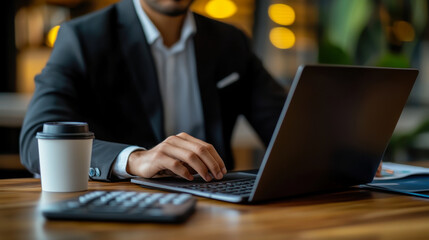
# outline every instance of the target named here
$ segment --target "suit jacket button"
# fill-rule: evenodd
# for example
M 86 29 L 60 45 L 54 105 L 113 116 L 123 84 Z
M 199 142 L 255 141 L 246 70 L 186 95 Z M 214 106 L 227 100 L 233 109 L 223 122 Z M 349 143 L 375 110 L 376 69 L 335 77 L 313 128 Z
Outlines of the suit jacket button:
M 89 175 L 90 177 L 94 177 L 96 173 L 95 169 L 94 168 L 90 168 L 89 171 Z
M 100 172 L 99 168 L 95 168 L 95 175 L 96 177 L 100 177 L 101 176 L 101 172 Z

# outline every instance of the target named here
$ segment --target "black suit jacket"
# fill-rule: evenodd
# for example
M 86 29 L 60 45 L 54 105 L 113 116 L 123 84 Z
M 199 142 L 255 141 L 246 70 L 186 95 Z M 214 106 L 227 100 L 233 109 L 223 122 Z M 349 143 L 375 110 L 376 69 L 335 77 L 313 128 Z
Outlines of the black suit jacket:
M 136 145 L 148 148 L 155 146 L 165 138 L 163 126 L 163 109 L 153 57 L 131 0 L 125 0 L 92 14 L 62 24 L 51 57 L 43 71 L 35 78 L 36 88 L 25 118 L 20 139 L 21 162 L 32 172 L 39 173 L 38 147 L 35 135 L 46 121 L 84 121 L 89 123 L 90 128 L 95 134 L 91 164 L 91 168 L 98 168 L 99 174 L 91 177 L 100 180 L 111 180 L 111 166 L 118 154 L 129 145 Z M 194 37 L 197 71 L 205 125 L 206 141 L 214 145 L 230 170 L 234 166 L 230 146 L 232 132 L 238 115 L 242 114 L 247 118 L 265 144 L 268 144 L 284 102 L 285 92 L 269 75 L 251 51 L 246 37 L 242 32 L 231 26 L 194 14 L 198 31 Z M 221 89 L 217 88 L 217 82 L 234 72 L 239 73 L 239 80 Z

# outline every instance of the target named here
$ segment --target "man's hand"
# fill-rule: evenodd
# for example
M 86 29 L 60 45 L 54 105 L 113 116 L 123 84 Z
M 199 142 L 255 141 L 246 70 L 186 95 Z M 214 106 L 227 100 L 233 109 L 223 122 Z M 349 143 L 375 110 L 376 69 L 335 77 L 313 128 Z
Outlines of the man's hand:
M 376 173 L 376 177 L 382 177 L 382 162 L 380 162 L 380 164 L 378 168 Z
M 212 145 L 191 136 L 185 133 L 181 133 L 175 136 L 171 136 L 150 150 L 144 151 L 134 151 L 129 157 L 126 170 L 130 174 L 147 178 L 157 177 L 162 173 L 171 172 L 188 180 L 193 180 L 192 171 L 196 172 L 206 181 L 210 181 L 214 178 L 221 179 L 227 171 L 223 161 Z

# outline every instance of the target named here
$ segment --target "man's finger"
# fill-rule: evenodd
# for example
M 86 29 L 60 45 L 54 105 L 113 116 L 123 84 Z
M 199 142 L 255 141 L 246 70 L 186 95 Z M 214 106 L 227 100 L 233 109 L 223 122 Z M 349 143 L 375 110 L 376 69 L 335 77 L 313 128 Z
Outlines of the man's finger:
M 170 136 L 166 141 L 171 144 L 182 148 L 191 151 L 197 155 L 202 161 L 210 171 L 212 174 L 216 179 L 220 179 L 223 177 L 223 173 L 221 171 L 221 167 L 218 162 L 212 155 L 209 149 L 205 146 L 197 142 L 192 142 L 178 136 Z
M 164 142 L 161 151 L 162 151 L 166 154 L 172 158 L 186 163 L 191 167 L 196 170 L 199 175 L 207 181 L 211 181 L 213 179 L 212 178 L 209 173 L 208 174 L 209 170 L 207 167 L 199 157 L 197 154 L 189 150 L 181 148 L 173 144 L 167 143 L 169 142 Z M 180 164 L 183 166 L 182 162 Z
M 161 159 L 160 158 L 159 164 L 161 164 L 165 169 L 170 171 L 179 176 L 191 181 L 194 179 L 187 168 L 179 161 L 170 157 L 165 158 Z
M 376 173 L 376 177 L 382 177 L 382 162 L 380 162 L 379 166 Z
M 188 134 L 182 132 L 182 133 L 179 134 L 175 136 L 177 136 L 191 142 L 197 143 L 207 147 L 207 148 L 212 156 L 215 160 L 220 168 L 223 174 L 226 174 L 227 172 L 225 165 L 222 159 L 219 155 L 215 149 L 212 145 L 194 137 Z

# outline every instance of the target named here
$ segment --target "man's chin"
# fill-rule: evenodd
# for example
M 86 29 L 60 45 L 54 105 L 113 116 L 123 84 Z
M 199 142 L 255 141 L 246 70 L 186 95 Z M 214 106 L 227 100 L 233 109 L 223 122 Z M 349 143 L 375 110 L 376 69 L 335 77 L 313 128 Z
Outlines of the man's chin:
M 180 16 L 186 14 L 189 8 L 184 8 L 186 9 L 167 9 L 161 12 L 162 11 L 158 11 L 162 14 L 165 15 L 172 17 L 175 17 Z
M 154 0 L 142 0 L 145 1 L 150 8 L 155 11 L 161 14 L 172 17 L 180 16 L 186 14 L 193 0 L 185 1 L 187 0 L 182 0 L 182 3 L 180 0 L 168 2 L 168 3 L 160 1 Z

